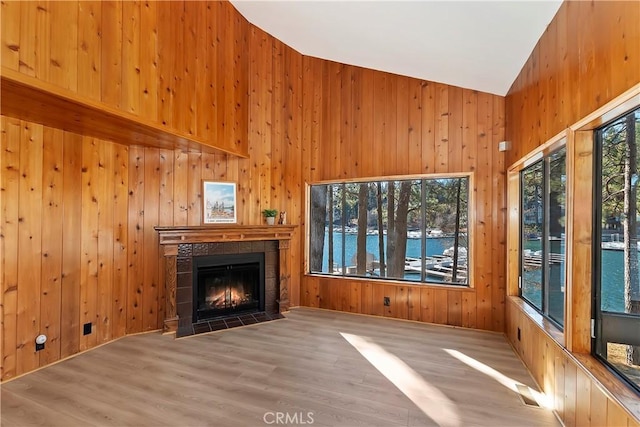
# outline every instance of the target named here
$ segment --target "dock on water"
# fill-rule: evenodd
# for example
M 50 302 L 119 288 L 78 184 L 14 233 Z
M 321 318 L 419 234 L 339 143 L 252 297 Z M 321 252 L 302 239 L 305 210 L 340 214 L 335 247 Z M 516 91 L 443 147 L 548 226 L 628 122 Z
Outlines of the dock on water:
M 525 272 L 526 271 L 530 271 L 540 269 L 542 268 L 542 251 L 535 251 L 525 250 L 522 259 Z M 564 263 L 565 259 L 565 255 L 561 253 L 549 253 L 549 264 L 560 264 Z

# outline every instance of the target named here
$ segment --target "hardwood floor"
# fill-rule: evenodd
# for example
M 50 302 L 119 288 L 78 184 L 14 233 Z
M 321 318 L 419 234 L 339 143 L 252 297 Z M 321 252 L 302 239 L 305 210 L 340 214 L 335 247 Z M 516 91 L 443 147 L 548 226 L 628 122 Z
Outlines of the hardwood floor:
M 286 319 L 175 340 L 157 333 L 131 336 L 1 385 L 1 426 L 73 426 L 77 425 L 132 426 L 245 426 L 289 425 L 342 426 L 407 426 L 462 425 L 509 426 L 516 425 L 555 426 L 560 425 L 550 410 L 525 406 L 516 392 L 459 359 L 485 364 L 512 380 L 533 387 L 533 381 L 504 338 L 497 334 L 298 307 L 286 315 Z M 341 333 L 354 342 L 363 342 L 363 355 Z M 405 385 L 406 395 L 393 384 Z M 377 369 L 367 359 L 374 361 L 381 371 Z

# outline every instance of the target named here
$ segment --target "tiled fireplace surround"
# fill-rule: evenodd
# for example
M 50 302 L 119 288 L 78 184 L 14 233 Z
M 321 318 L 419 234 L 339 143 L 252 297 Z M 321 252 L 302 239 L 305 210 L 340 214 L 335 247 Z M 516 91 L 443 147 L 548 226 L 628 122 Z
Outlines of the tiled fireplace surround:
M 165 267 L 165 287 L 166 301 L 164 327 L 164 333 L 177 333 L 177 337 L 194 333 L 192 314 L 193 294 L 193 282 L 192 263 L 193 257 L 209 255 L 253 253 L 265 253 L 265 310 L 266 316 L 278 314 L 289 309 L 288 291 L 290 278 L 289 263 L 289 245 L 295 226 L 259 226 L 213 225 L 211 226 L 176 227 L 157 227 L 162 256 Z

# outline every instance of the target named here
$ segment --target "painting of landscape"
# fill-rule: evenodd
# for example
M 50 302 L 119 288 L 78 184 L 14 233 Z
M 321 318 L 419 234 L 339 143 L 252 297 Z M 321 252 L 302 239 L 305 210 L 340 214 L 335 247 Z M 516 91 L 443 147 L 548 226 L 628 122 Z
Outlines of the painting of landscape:
M 227 223 L 236 223 L 236 184 L 228 182 L 220 182 L 204 181 L 203 186 L 203 202 L 204 224 Z

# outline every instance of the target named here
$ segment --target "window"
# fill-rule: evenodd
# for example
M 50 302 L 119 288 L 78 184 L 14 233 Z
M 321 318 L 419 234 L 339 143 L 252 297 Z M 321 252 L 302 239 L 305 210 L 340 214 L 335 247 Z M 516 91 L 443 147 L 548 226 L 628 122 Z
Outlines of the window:
M 309 272 L 343 276 L 351 276 L 461 285 L 467 285 L 469 269 L 468 256 L 469 241 L 468 232 L 469 176 L 463 176 L 351 182 L 312 185 L 310 189 L 309 262 Z
M 640 109 L 636 109 L 598 129 L 596 133 L 596 179 L 595 236 L 594 263 L 595 261 L 594 287 L 596 328 L 593 348 L 597 357 L 604 361 L 640 391 L 640 285 L 638 239 L 638 171 L 639 167 L 638 148 L 640 141 Z
M 564 326 L 565 282 L 565 218 L 566 196 L 566 148 L 563 147 L 527 167 L 521 171 L 521 188 L 520 289 L 520 296 L 560 327 Z

